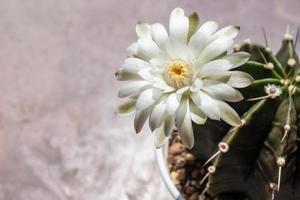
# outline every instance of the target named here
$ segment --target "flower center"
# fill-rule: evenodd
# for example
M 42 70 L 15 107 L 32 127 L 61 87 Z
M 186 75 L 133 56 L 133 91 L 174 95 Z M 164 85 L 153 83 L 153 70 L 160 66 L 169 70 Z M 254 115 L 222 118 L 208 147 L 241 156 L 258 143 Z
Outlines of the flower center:
M 168 84 L 173 87 L 177 88 L 177 89 L 190 84 L 192 80 L 192 72 L 191 65 L 187 62 L 185 60 L 179 59 L 175 59 L 166 65 L 163 75 L 164 79 L 166 82 Z

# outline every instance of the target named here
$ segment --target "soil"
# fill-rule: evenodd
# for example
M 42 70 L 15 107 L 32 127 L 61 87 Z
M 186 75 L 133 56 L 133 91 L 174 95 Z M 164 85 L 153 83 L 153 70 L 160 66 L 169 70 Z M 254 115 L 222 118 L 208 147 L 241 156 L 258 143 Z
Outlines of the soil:
M 203 163 L 192 154 L 188 152 L 188 150 L 181 142 L 177 133 L 175 133 L 173 137 L 170 139 L 168 159 L 168 166 L 170 171 L 170 175 L 174 183 L 184 199 L 187 200 L 211 200 L 203 194 L 202 194 L 205 188 L 205 182 L 201 185 L 200 183 L 202 179 L 206 174 L 206 170 L 201 167 Z

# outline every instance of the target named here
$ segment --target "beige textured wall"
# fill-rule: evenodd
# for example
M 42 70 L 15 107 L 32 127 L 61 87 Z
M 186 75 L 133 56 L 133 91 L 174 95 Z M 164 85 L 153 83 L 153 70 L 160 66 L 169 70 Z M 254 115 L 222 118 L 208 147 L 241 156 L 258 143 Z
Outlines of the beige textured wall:
M 261 26 L 266 28 L 271 47 L 277 48 L 288 23 L 293 29 L 300 23 L 300 1 L 296 0 L 226 0 L 220 1 L 204 0 L 51 0 L 0 0 L 0 200 L 136 200 L 171 199 L 161 182 L 159 174 L 154 162 L 152 139 L 147 127 L 138 137 L 134 134 L 131 117 L 117 117 L 113 111 L 120 101 L 117 97 L 117 90 L 120 84 L 115 81 L 113 75 L 126 55 L 125 49 L 129 43 L 135 40 L 134 27 L 139 20 L 150 22 L 162 22 L 167 25 L 170 11 L 176 6 L 180 6 L 189 11 L 197 10 L 204 20 L 212 19 L 223 25 L 231 24 L 240 25 L 242 29 L 239 40 L 249 37 L 259 42 L 263 41 Z

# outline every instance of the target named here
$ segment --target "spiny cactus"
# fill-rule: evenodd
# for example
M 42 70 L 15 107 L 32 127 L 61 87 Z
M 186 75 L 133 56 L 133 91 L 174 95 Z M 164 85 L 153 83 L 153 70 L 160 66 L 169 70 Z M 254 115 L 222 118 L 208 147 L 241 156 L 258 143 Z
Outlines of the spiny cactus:
M 207 185 L 203 193 L 211 197 L 223 200 L 242 200 L 246 199 L 255 200 L 295 200 L 300 199 L 300 142 L 299 138 L 300 130 L 300 67 L 299 60 L 295 50 L 295 42 L 292 36 L 287 33 L 284 37 L 282 45 L 277 54 L 273 54 L 272 50 L 268 47 L 246 41 L 242 46 L 234 48 L 238 51 L 248 52 L 251 56 L 248 62 L 237 69 L 249 73 L 255 80 L 251 85 L 240 90 L 246 100 L 232 105 L 242 118 L 243 124 L 237 127 L 231 128 L 223 122 L 208 121 L 205 125 L 194 125 L 195 139 L 195 145 L 191 151 L 203 160 L 208 171 L 202 182 Z

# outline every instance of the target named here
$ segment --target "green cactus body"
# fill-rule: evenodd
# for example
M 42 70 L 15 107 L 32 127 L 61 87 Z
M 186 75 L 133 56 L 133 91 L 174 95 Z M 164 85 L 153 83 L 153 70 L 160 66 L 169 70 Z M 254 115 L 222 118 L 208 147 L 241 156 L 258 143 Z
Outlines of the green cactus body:
M 242 45 L 238 50 L 247 52 L 251 54 L 250 60 L 238 69 L 252 75 L 255 80 L 251 86 L 240 90 L 244 96 L 246 100 L 232 105 L 239 113 L 242 117 L 244 124 L 231 130 L 225 123 L 208 121 L 205 125 L 201 126 L 194 125 L 196 139 L 196 143 L 194 147 L 191 151 L 205 161 L 208 161 L 205 166 L 208 170 L 207 181 L 202 181 L 206 186 L 205 194 L 218 199 L 232 199 L 237 200 L 241 199 L 260 200 L 274 199 L 287 200 L 293 200 L 300 199 L 300 151 L 298 147 L 300 144 L 299 137 L 300 131 L 299 127 L 300 123 L 300 83 L 300 67 L 298 58 L 295 51 L 293 38 L 288 33 L 284 38 L 282 46 L 278 53 L 274 55 L 269 48 L 248 42 Z M 271 96 L 275 89 L 279 89 L 282 93 L 277 95 Z M 270 90 L 270 94 L 266 93 L 266 86 L 274 85 Z

